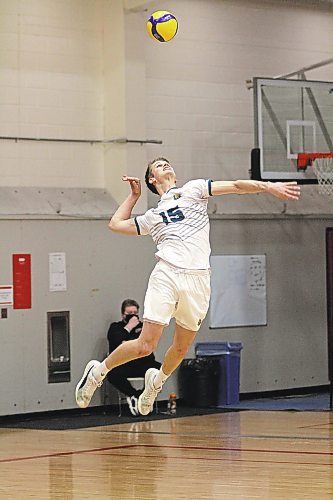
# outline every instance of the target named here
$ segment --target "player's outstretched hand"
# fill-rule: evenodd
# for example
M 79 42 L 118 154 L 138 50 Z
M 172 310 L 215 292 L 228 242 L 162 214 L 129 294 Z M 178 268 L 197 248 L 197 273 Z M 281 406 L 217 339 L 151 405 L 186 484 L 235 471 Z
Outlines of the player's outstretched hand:
M 269 187 L 268 192 L 274 196 L 280 199 L 285 200 L 298 200 L 300 196 L 300 187 L 295 180 L 290 182 L 275 182 L 273 183 L 269 182 Z
M 132 193 L 132 195 L 133 195 L 138 198 L 141 194 L 141 183 L 139 178 L 127 176 L 123 176 L 122 179 L 123 181 L 128 182 L 129 182 Z

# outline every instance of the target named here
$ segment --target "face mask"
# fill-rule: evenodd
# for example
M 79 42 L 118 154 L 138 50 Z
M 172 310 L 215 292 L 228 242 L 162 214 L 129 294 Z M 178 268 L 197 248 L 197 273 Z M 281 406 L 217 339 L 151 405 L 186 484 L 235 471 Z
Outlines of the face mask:
M 139 320 L 139 316 L 136 314 L 127 314 L 126 316 L 125 314 L 124 321 L 126 325 L 132 317 L 137 317 Z

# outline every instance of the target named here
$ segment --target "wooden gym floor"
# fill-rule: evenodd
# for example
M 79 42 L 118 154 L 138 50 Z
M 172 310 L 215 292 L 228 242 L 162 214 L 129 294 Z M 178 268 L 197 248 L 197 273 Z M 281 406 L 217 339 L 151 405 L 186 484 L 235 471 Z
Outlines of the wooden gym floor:
M 333 498 L 333 414 L 329 412 L 267 412 L 243 411 L 161 420 L 131 423 L 85 429 L 60 431 L 21 429 L 0 429 L 0 499 L 45 499 L 77 500 L 98 498 L 119 500 L 240 499 L 323 500 Z

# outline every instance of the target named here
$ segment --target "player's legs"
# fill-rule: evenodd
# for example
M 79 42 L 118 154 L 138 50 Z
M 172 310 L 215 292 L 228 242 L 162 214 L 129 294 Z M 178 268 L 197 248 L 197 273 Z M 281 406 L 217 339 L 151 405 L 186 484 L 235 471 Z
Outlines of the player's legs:
M 75 396 L 78 406 L 84 408 L 88 406 L 96 389 L 101 386 L 104 379 L 107 374 L 111 369 L 137 358 L 149 355 L 155 350 L 157 346 L 165 325 L 144 321 L 142 331 L 139 338 L 134 340 L 125 342 L 119 345 L 114 351 L 109 354 L 105 360 L 101 363 L 95 360 L 91 361 L 87 364 L 82 377 L 76 387 Z
M 176 297 L 173 288 L 173 283 L 168 280 L 168 272 L 158 270 L 160 267 L 158 262 L 150 277 L 146 294 L 144 308 L 144 321 L 142 331 L 139 338 L 134 340 L 124 342 L 120 345 L 101 363 L 97 361 L 89 362 L 85 369 L 84 373 L 76 388 L 75 395 L 77 404 L 82 408 L 87 407 L 97 387 L 101 385 L 108 372 L 114 368 L 135 359 L 146 356 L 155 351 L 163 331 L 164 326 L 168 324 L 175 308 Z
M 160 263 L 157 263 L 150 277 L 144 303 L 143 326 L 141 333 L 138 339 L 124 342 L 105 359 L 105 363 L 107 371 L 134 359 L 145 357 L 154 352 L 157 347 L 165 326 L 169 324 L 171 318 L 174 312 L 177 299 L 174 284 L 165 269 L 161 269 Z
M 163 261 L 159 261 L 151 275 L 149 282 L 144 304 L 144 313 L 143 317 L 147 320 L 167 325 L 174 314 L 178 303 L 177 276 L 173 273 L 171 268 Z M 146 415 L 151 412 L 155 400 L 162 387 L 163 383 L 169 377 L 163 371 L 153 367 L 148 369 L 145 375 L 145 387 L 143 393 L 139 396 L 138 403 L 138 410 L 142 415 Z M 153 379 L 160 380 L 159 385 L 154 386 Z
M 163 331 L 165 325 L 169 324 L 170 319 L 174 313 L 178 299 L 178 293 L 176 289 L 176 281 L 177 276 L 170 272 L 169 268 L 159 261 L 151 274 L 149 281 L 144 304 L 144 322 L 142 331 L 139 338 L 135 340 L 125 342 L 119 346 L 100 364 L 96 361 L 88 363 L 84 373 L 76 388 L 75 392 L 77 404 L 82 408 L 87 407 L 95 391 L 110 370 L 134 359 L 146 356 L 155 351 Z M 155 374 L 158 370 L 151 368 L 146 372 Z M 168 377 L 161 372 L 162 382 Z
M 161 370 L 165 375 L 169 376 L 179 365 L 184 358 L 198 331 L 208 311 L 210 295 L 210 275 L 209 271 L 192 270 L 194 271 L 178 270 L 179 292 L 179 298 L 175 312 L 176 326 L 173 342 L 171 346 L 165 355 Z M 161 382 L 157 376 L 155 383 L 156 387 Z
M 169 376 L 180 364 L 185 357 L 187 353 L 189 348 L 193 342 L 198 331 L 192 331 L 184 328 L 176 323 L 176 326 L 172 344 L 166 353 L 162 365 L 162 370 L 165 374 Z
M 166 353 L 160 370 L 153 368 L 148 369 L 145 375 L 145 388 L 143 392 L 139 397 L 138 402 L 138 410 L 140 414 L 145 415 L 149 414 L 153 408 L 154 402 L 158 394 L 161 390 L 164 382 L 179 365 L 185 356 L 196 335 L 196 331 L 191 331 L 186 329 L 181 326 L 176 324 L 176 327 L 173 339 L 173 343 Z
M 166 353 L 162 366 L 159 371 L 152 368 L 147 371 L 145 377 L 145 388 L 138 401 L 138 409 L 141 414 L 146 415 L 152 410 L 154 402 L 164 383 L 171 374 L 179 365 L 184 358 L 195 337 L 196 333 L 206 315 L 208 309 L 210 293 L 210 271 L 193 270 L 193 271 L 176 268 L 161 261 L 155 268 L 152 285 L 156 282 L 155 294 L 158 298 L 156 302 L 150 301 L 145 301 L 145 314 L 155 313 L 154 306 L 158 305 L 157 317 L 166 319 L 163 315 L 164 308 L 168 311 L 169 317 L 174 316 L 176 320 L 176 328 L 172 345 Z M 163 295 L 160 294 L 163 289 Z

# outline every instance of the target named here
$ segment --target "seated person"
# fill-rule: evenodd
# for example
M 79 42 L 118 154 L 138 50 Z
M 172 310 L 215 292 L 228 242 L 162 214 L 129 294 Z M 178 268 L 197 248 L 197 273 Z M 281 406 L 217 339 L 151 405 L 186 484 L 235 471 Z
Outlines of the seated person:
M 154 354 L 149 355 L 129 362 L 113 369 L 108 373 L 107 378 L 111 384 L 121 392 L 126 395 L 127 402 L 132 415 L 138 415 L 137 403 L 138 397 L 142 391 L 136 390 L 128 380 L 131 377 L 144 377 L 148 368 L 160 368 L 161 364 L 155 360 Z M 138 338 L 141 332 L 143 325 L 139 318 L 139 305 L 135 300 L 129 299 L 125 299 L 121 306 L 122 321 L 111 323 L 107 335 L 109 346 L 109 352 L 114 351 L 121 343 Z

